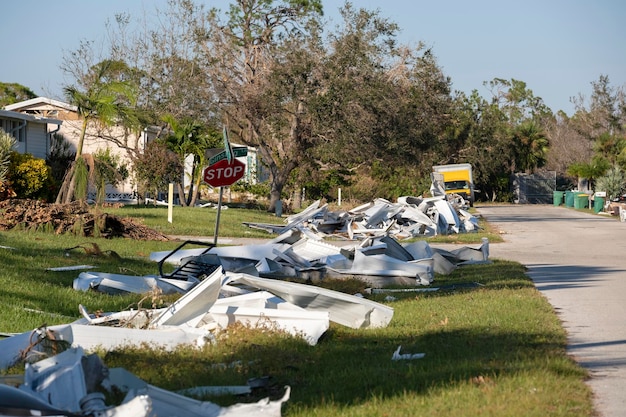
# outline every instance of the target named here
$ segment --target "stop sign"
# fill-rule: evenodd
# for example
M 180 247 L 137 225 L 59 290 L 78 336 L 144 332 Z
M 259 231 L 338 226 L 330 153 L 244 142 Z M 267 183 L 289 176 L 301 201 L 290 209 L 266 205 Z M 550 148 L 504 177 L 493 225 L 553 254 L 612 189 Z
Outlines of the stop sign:
M 203 181 L 213 187 L 219 187 L 228 186 L 234 183 L 243 177 L 245 172 L 245 164 L 234 157 L 230 162 L 226 159 L 223 159 L 205 168 L 203 172 Z

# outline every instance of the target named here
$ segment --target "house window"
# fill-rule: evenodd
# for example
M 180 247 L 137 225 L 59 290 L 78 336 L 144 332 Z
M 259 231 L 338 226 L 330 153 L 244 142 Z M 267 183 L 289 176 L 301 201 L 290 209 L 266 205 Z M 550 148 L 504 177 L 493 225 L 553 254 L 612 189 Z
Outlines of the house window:
M 0 120 L 0 127 L 6 132 L 11 135 L 19 142 L 24 142 L 26 139 L 26 122 L 17 120 L 2 119 L 4 120 Z

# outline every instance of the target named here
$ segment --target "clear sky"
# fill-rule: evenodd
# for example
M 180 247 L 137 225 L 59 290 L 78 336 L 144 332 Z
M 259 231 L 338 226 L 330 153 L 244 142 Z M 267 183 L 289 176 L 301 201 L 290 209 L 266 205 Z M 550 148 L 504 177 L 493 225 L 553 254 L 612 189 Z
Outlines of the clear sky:
M 475 89 L 486 99 L 491 94 L 482 84 L 495 78 L 514 79 L 522 81 L 554 111 L 562 110 L 571 115 L 575 109 L 569 98 L 582 94 L 588 97 L 591 93 L 591 83 L 606 74 L 613 87 L 626 86 L 626 0 L 352 0 L 354 6 L 377 10 L 401 27 L 400 42 L 412 44 L 423 41 L 431 48 L 445 74 L 451 78 L 454 89 L 469 93 Z M 105 33 L 105 22 L 119 12 L 128 12 L 133 16 L 141 16 L 157 7 L 165 7 L 167 0 L 22 0 L 2 2 L 2 18 L 0 22 L 0 82 L 15 82 L 27 86 L 37 94 L 62 100 L 62 85 L 73 81 L 64 79 L 59 67 L 64 54 L 77 48 L 81 40 L 103 41 Z M 323 0 L 326 17 L 337 20 L 337 8 L 343 4 L 343 0 Z M 228 0 L 195 0 L 225 10 Z

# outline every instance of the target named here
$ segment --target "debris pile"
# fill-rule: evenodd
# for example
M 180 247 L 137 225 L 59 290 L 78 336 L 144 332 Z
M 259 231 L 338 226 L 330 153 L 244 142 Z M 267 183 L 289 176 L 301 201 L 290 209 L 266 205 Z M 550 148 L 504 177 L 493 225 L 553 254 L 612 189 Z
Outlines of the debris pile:
M 306 228 L 321 237 L 333 236 L 353 240 L 363 239 L 374 236 L 389 235 L 401 240 L 415 237 L 453 234 L 477 231 L 479 227 L 477 219 L 467 211 L 467 201 L 456 194 L 432 197 L 416 197 L 410 196 L 400 197 L 396 204 L 381 198 L 347 211 L 330 211 L 327 204 L 320 206 L 320 200 L 316 201 L 300 213 L 287 217 L 286 224 L 274 224 L 245 222 L 245 225 L 272 233 L 281 234 L 293 228 Z
M 8 230 L 18 227 L 28 230 L 52 230 L 57 234 L 71 233 L 87 237 L 97 235 L 107 238 L 118 237 L 124 237 L 139 240 L 149 240 L 168 241 L 168 237 L 129 218 L 121 218 L 105 213 L 96 215 L 90 212 L 89 207 L 86 203 L 78 201 L 66 204 L 50 204 L 38 200 L 9 199 L 0 201 L 0 230 Z
M 150 385 L 122 368 L 108 368 L 96 354 L 85 355 L 83 347 L 73 347 L 52 357 L 27 365 L 23 377 L 23 382 L 16 386 L 0 383 L 0 414 L 8 416 L 38 416 L 42 415 L 76 417 L 81 416 L 116 417 L 183 416 L 192 417 L 239 417 L 254 416 L 281 417 L 281 405 L 288 400 L 290 395 L 290 388 L 286 386 L 284 396 L 276 401 L 265 399 L 251 404 L 239 403 L 226 408 L 207 401 L 200 401 Z M 126 394 L 121 404 L 108 404 L 104 392 Z
M 46 326 L 0 340 L 0 369 L 5 369 L 23 360 L 28 363 L 23 386 L 16 388 L 0 382 L 0 406 L 19 413 L 25 409 L 65 416 L 108 416 L 179 415 L 182 409 L 187 416 L 217 416 L 242 415 L 280 416 L 281 404 L 289 399 L 289 387 L 282 399 L 222 408 L 214 404 L 195 400 L 151 386 L 123 370 L 109 373 L 109 384 L 120 384 L 129 390 L 122 404 L 106 405 L 98 393 L 77 382 L 84 380 L 83 368 L 96 359 L 82 355 L 83 350 L 114 350 L 129 346 L 139 347 L 147 345 L 171 351 L 181 345 L 201 347 L 210 343 L 218 343 L 218 333 L 235 323 L 288 333 L 314 346 L 330 327 L 330 322 L 356 329 L 388 327 L 394 315 L 393 307 L 373 301 L 360 294 L 352 295 L 309 284 L 324 277 L 361 279 L 374 288 L 390 285 L 430 286 L 436 273 L 447 274 L 463 263 L 488 262 L 489 246 L 485 238 L 479 248 L 462 247 L 451 251 L 433 248 L 425 241 L 402 244 L 390 235 L 370 236 L 360 241 L 343 240 L 341 246 L 324 241 L 308 227 L 293 227 L 264 244 L 218 247 L 205 243 L 202 248 L 185 249 L 188 243 L 202 244 L 194 241 L 185 242 L 173 251 L 152 253 L 149 259 L 158 262 L 159 275 L 133 276 L 89 271 L 80 273 L 73 283 L 75 290 L 95 290 L 108 293 L 132 292 L 180 293 L 180 297 L 165 308 L 141 308 L 115 312 L 90 312 L 80 305 L 81 318 L 67 324 Z M 400 354 L 400 346 L 393 356 L 393 360 L 421 358 L 423 354 Z M 164 263 L 173 264 L 174 272 L 164 273 Z M 99 374 L 90 368 L 89 378 Z M 284 278 L 301 278 L 298 282 Z M 46 376 L 46 384 L 39 383 Z

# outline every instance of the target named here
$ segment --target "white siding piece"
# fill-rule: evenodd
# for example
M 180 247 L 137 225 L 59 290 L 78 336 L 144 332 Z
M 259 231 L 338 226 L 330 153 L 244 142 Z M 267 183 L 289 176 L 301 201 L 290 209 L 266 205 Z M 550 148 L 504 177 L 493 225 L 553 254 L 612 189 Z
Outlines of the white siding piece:
M 347 273 L 358 275 L 369 275 L 395 277 L 408 277 L 416 279 L 416 284 L 428 285 L 434 280 L 434 272 L 430 264 L 416 263 L 403 261 L 384 254 L 368 255 L 364 254 L 362 250 L 356 250 L 355 257 L 351 269 Z
M 127 346 L 139 347 L 145 343 L 155 347 L 161 347 L 167 350 L 172 350 L 181 345 L 204 346 L 207 340 L 212 338 L 208 330 L 178 327 L 169 327 L 149 330 L 74 324 L 63 324 L 65 325 L 48 326 L 47 330 L 54 332 L 56 340 L 62 340 L 67 342 L 73 347 L 81 347 L 86 350 L 101 348 L 105 350 L 112 350 Z M 21 353 L 27 351 L 32 344 L 33 330 L 0 340 L 0 369 L 5 369 L 15 364 L 19 360 Z
M 290 398 L 290 387 L 285 387 L 285 393 L 281 399 L 272 402 L 267 398 L 254 403 L 240 403 L 227 407 L 223 407 L 207 401 L 200 401 L 169 391 L 148 384 L 123 368 L 111 368 L 109 378 L 112 384 L 121 387 L 129 388 L 129 396 L 141 393 L 147 395 L 151 402 L 153 415 L 167 417 L 179 416 L 192 417 L 281 417 L 282 404 Z
M 212 305 L 209 314 L 217 323 L 220 327 L 224 328 L 236 322 L 251 326 L 258 328 L 264 328 L 283 331 L 302 338 L 310 345 L 316 345 L 320 337 L 328 330 L 329 324 L 329 313 L 322 311 L 314 311 L 281 309 L 250 307 L 244 307 L 228 304 Z
M 214 272 L 164 310 L 164 311 L 150 323 L 152 327 L 170 326 L 195 327 L 201 320 L 218 298 L 224 274 L 222 268 L 217 268 Z
M 443 228 L 443 234 L 447 234 L 449 230 L 455 233 L 459 233 L 460 220 L 456 212 L 453 208 L 448 201 L 443 200 L 439 200 L 434 202 L 435 207 L 439 213 L 439 219 Z
M 266 257 L 273 258 L 273 251 L 278 250 L 282 251 L 289 247 L 289 244 L 266 243 L 254 244 L 239 246 L 221 246 L 212 248 L 206 253 L 212 255 L 216 255 L 220 257 L 225 257 L 249 259 L 258 261 Z M 207 248 L 195 248 L 193 249 L 183 249 L 178 251 L 172 256 L 167 258 L 166 262 L 177 265 L 182 259 L 203 254 Z M 150 261 L 159 262 L 172 251 L 158 251 L 150 253 Z
M 150 275 L 144 276 L 135 276 L 91 271 L 80 273 L 78 277 L 73 281 L 73 289 L 78 290 L 87 291 L 93 289 L 106 293 L 112 294 L 127 293 L 135 293 L 142 294 L 152 291 L 159 290 L 165 294 L 185 293 L 198 283 L 198 280 L 192 277 L 187 280 L 158 278 L 160 277 Z
M 341 253 L 341 249 L 339 247 L 322 241 L 312 240 L 306 238 L 294 243 L 290 249 L 300 257 L 309 261 L 319 261 L 329 256 L 337 255 Z
M 320 311 L 328 311 L 330 315 L 330 320 L 339 324 L 356 329 L 365 328 L 387 327 L 393 316 L 393 308 L 373 301 L 340 292 L 305 284 L 261 278 L 243 274 L 233 274 L 228 277 L 234 282 L 247 285 L 266 290 L 289 302 L 307 310 Z

